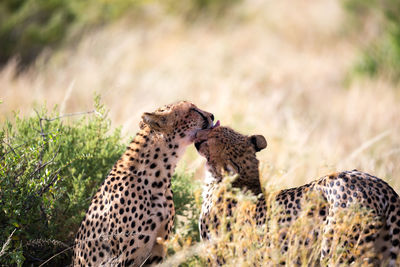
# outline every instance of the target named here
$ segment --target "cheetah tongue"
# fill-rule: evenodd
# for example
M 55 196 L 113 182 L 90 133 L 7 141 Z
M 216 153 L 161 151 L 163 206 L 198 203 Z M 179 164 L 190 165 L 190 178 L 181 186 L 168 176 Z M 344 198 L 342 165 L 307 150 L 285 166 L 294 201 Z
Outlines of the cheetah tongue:
M 216 123 L 211 126 L 211 129 L 213 129 L 220 126 L 220 122 L 219 119 Z

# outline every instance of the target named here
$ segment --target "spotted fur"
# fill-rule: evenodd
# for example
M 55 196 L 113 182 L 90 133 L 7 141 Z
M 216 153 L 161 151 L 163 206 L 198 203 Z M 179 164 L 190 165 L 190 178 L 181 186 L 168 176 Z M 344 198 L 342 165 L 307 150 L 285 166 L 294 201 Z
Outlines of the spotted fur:
M 178 161 L 187 146 L 192 143 L 196 132 L 212 126 L 213 115 L 199 109 L 194 105 L 188 102 L 181 102 L 163 107 L 152 113 L 144 113 L 140 125 L 141 129 L 129 146 L 126 151 L 116 163 L 107 177 L 93 198 L 86 214 L 83 219 L 75 240 L 73 266 L 134 266 L 149 265 L 160 262 L 165 255 L 165 249 L 161 242 L 167 240 L 173 225 L 174 212 L 173 198 L 171 187 L 171 177 Z
M 367 252 L 375 256 L 367 259 L 374 265 L 379 265 L 383 262 L 387 262 L 389 266 L 396 266 L 400 249 L 400 199 L 397 193 L 383 180 L 369 174 L 354 170 L 335 173 L 331 174 L 299 187 L 283 190 L 276 194 L 275 203 L 282 211 L 278 221 L 280 225 L 290 226 L 302 213 L 305 202 L 309 201 L 308 196 L 313 193 L 320 196 L 323 202 L 307 215 L 315 216 L 315 235 L 322 231 L 322 239 L 321 260 L 329 259 L 333 253 L 332 248 L 333 242 L 338 238 L 346 238 L 344 243 L 351 246 L 358 245 L 361 249 L 361 255 L 346 255 L 345 260 L 350 263 Z M 201 237 L 207 240 L 211 238 L 210 229 L 218 228 L 220 211 L 215 208 L 220 197 L 215 195 L 226 171 L 239 175 L 232 185 L 243 190 L 249 190 L 258 196 L 256 212 L 258 225 L 266 221 L 267 207 L 259 180 L 258 163 L 256 152 L 266 147 L 266 140 L 261 136 L 245 136 L 225 127 L 219 127 L 211 130 L 198 131 L 195 143 L 196 147 L 200 154 L 207 159 L 207 174 L 203 194 L 203 204 L 200 219 L 200 229 Z M 343 211 L 349 211 L 356 206 L 360 209 L 368 210 L 372 220 L 367 222 L 367 227 L 362 230 L 356 225 L 349 229 L 345 236 L 335 236 L 336 227 L 346 223 L 340 215 Z M 234 209 L 236 203 L 229 203 L 228 209 Z M 283 242 L 283 251 L 287 250 L 287 243 Z M 227 211 L 228 215 L 233 213 Z

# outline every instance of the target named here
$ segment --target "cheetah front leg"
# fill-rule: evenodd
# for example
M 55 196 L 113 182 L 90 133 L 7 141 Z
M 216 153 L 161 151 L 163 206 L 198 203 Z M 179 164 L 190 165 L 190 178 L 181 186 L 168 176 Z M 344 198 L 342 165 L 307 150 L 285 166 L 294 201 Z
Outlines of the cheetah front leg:
M 159 234 L 157 234 L 157 240 L 152 249 L 148 259 L 146 261 L 143 265 L 144 266 L 152 266 L 153 264 L 157 264 L 161 262 L 164 258 L 166 254 L 166 248 L 164 244 L 164 242 L 168 240 L 168 237 L 171 230 L 173 226 L 173 220 L 172 218 L 168 224 L 163 224 L 160 229 Z M 166 232 L 165 229 L 169 229 Z
M 151 253 L 146 261 L 142 266 L 151 266 L 157 264 L 161 262 L 165 256 L 166 252 L 166 249 L 164 245 L 159 243 L 156 243 L 153 247 Z
M 343 216 L 340 216 L 340 209 L 331 206 L 328 210 L 328 214 L 322 232 L 321 257 L 320 257 L 322 265 L 332 266 L 336 266 L 344 263 L 344 262 L 349 260 L 347 257 L 348 251 L 345 251 L 344 245 L 349 246 L 354 246 L 354 241 L 352 245 L 348 244 L 349 239 L 344 235 L 346 235 L 340 227 L 347 224 L 343 220 Z
M 149 257 L 143 265 L 144 266 L 150 266 L 154 264 L 160 263 L 164 258 L 166 254 L 166 248 L 164 242 L 168 240 L 170 233 L 172 230 L 174 222 L 174 218 L 175 212 L 173 202 L 172 193 L 171 189 L 166 192 L 166 202 L 168 212 L 167 216 L 167 220 L 161 224 L 156 236 L 157 240 L 152 249 Z
M 321 263 L 325 264 L 328 260 L 332 254 L 332 246 L 334 235 L 334 229 L 333 225 L 334 225 L 333 219 L 329 215 L 326 221 L 326 224 L 323 229 L 323 237 L 321 247 Z

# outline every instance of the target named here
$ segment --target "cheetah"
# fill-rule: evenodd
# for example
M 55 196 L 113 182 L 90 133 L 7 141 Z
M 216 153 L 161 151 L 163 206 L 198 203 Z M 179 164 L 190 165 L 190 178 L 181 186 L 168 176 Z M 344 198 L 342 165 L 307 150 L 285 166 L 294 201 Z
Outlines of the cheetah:
M 258 196 L 257 205 L 257 210 L 260 210 L 260 216 L 257 216 L 257 224 L 262 224 L 264 222 L 264 216 L 263 209 L 266 203 L 262 192 L 262 188 L 260 183 L 258 167 L 259 162 L 255 155 L 255 153 L 267 147 L 266 139 L 261 135 L 244 136 L 226 127 L 219 126 L 210 131 L 205 130 L 199 131 L 196 135 L 195 146 L 200 155 L 206 158 L 206 177 L 204 183 L 202 196 L 203 200 L 199 223 L 200 233 L 200 237 L 205 240 L 210 240 L 210 234 L 209 228 L 211 220 L 218 225 L 218 218 L 210 214 L 216 215 L 212 209 L 215 203 L 213 199 L 214 195 L 227 172 L 240 174 L 233 182 L 231 186 L 251 191 L 256 196 Z M 236 203 L 230 203 L 232 206 Z
M 176 165 L 188 145 L 192 143 L 198 130 L 210 128 L 213 124 L 214 117 L 211 113 L 201 110 L 189 102 L 184 101 L 165 106 L 151 113 L 143 113 L 140 125 L 140 130 L 121 157 L 115 164 L 93 198 L 75 238 L 73 266 L 138 266 L 155 264 L 161 261 L 165 255 L 165 249 L 162 242 L 167 240 L 172 228 L 175 211 L 173 201 L 173 193 L 171 189 L 171 179 Z
M 365 249 L 371 250 L 375 258 L 367 258 L 371 264 L 378 266 L 384 263 L 391 267 L 399 263 L 398 255 L 400 251 L 400 199 L 397 193 L 384 181 L 372 175 L 355 170 L 330 174 L 299 187 L 279 191 L 273 196 L 273 201 L 282 211 L 278 223 L 290 226 L 300 215 L 310 194 L 318 194 L 322 202 L 314 211 L 316 218 L 311 227 L 320 228 L 322 233 L 320 256 L 321 262 L 328 262 L 333 252 L 335 233 L 335 227 L 343 223 L 346 228 L 346 221 L 341 220 L 340 213 L 347 210 L 351 212 L 355 205 L 368 210 L 374 219 L 363 231 L 356 225 L 349 230 L 344 244 L 361 246 L 366 248 L 360 252 L 365 253 Z M 259 162 L 256 157 L 256 153 L 266 147 L 267 143 L 264 137 L 260 135 L 245 136 L 227 127 L 221 126 L 197 132 L 195 142 L 196 150 L 207 160 L 206 167 L 207 172 L 203 192 L 203 201 L 199 224 L 201 238 L 208 241 L 211 237 L 210 229 L 218 228 L 220 211 L 215 209 L 220 196 L 216 200 L 215 195 L 226 172 L 235 173 L 236 177 L 231 186 L 251 192 L 258 196 L 255 211 L 256 225 L 263 225 L 266 221 L 266 214 L 271 205 L 266 205 L 265 195 L 261 186 L 258 168 Z M 350 263 L 356 260 L 355 255 L 346 255 L 345 260 Z M 228 203 L 228 209 L 234 209 L 236 202 Z M 283 250 L 287 249 L 283 241 Z M 233 214 L 230 210 L 227 215 Z M 316 229 L 316 235 L 320 234 Z

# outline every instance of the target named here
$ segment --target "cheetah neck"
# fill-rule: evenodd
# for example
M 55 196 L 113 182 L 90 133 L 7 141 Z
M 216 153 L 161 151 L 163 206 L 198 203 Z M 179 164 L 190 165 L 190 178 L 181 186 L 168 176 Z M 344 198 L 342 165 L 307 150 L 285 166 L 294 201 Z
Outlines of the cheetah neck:
M 232 186 L 236 188 L 238 188 L 242 190 L 249 190 L 256 196 L 262 193 L 262 188 L 260 183 L 259 176 L 257 175 L 252 174 L 251 179 L 248 178 L 250 177 L 243 178 L 239 176 L 232 182 Z M 204 179 L 205 188 L 211 188 L 215 186 L 223 180 L 223 176 L 221 173 L 215 172 L 215 170 L 210 167 L 208 167 L 206 171 L 205 180 Z
M 121 176 L 132 176 L 137 178 L 136 182 L 148 180 L 144 184 L 155 188 L 162 189 L 170 186 L 170 181 L 179 159 L 183 154 L 189 142 L 181 138 L 177 139 L 175 134 L 163 135 L 155 132 L 146 127 L 146 128 L 138 132 L 138 133 L 130 144 L 125 152 L 114 167 L 113 172 Z
M 256 196 L 262 193 L 262 190 L 259 178 L 258 176 L 251 179 L 245 178 L 244 180 L 243 178 L 239 176 L 236 180 L 232 182 L 232 186 L 238 188 L 239 188 L 242 190 L 246 189 L 251 191 Z
M 205 200 L 209 198 L 209 193 L 212 192 L 219 182 L 209 170 L 206 170 L 205 175 L 205 177 L 203 185 L 202 196 L 203 200 Z

